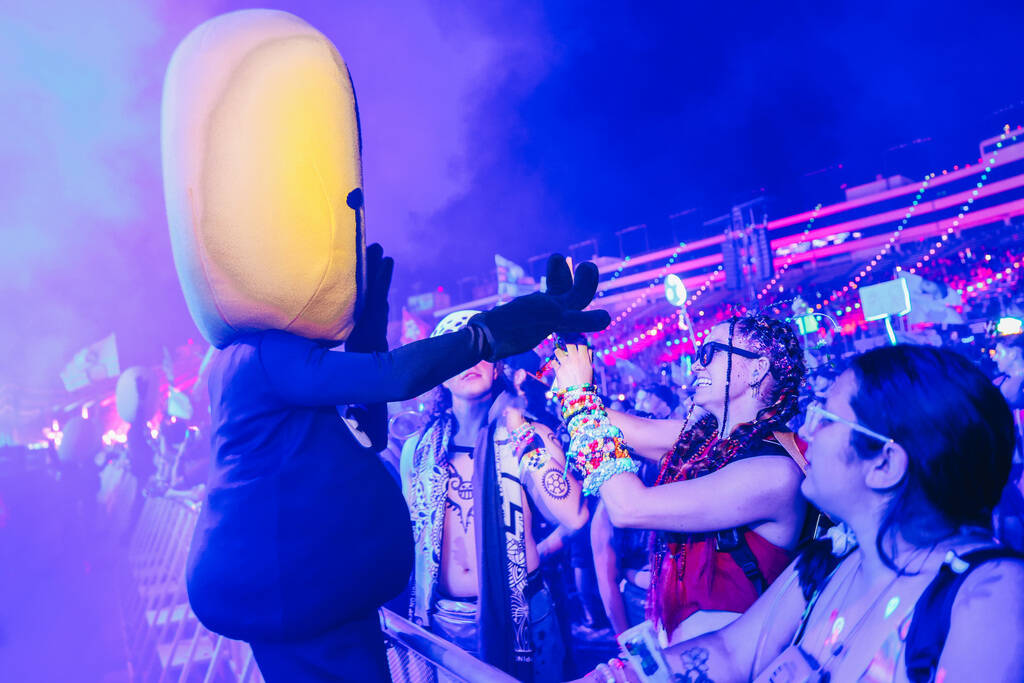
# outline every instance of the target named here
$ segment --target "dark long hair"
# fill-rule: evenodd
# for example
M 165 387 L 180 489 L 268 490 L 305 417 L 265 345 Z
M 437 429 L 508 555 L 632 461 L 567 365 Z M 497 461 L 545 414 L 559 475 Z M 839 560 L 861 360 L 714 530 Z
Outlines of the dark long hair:
M 772 381 L 767 391 L 766 406 L 759 410 L 753 421 L 739 425 L 732 433 L 723 437 L 706 450 L 705 445 L 713 441 L 721 427 L 714 415 L 705 415 L 692 426 L 686 425 L 673 449 L 667 454 L 664 469 L 658 483 L 665 483 L 683 478 L 689 478 L 718 469 L 732 460 L 740 450 L 778 430 L 784 429 L 786 424 L 797 412 L 800 388 L 806 377 L 803 349 L 797 335 L 788 323 L 764 316 L 733 317 L 726 322 L 730 327 L 730 343 L 735 335 L 741 336 L 751 347 L 769 360 L 769 371 Z M 731 353 L 727 375 L 731 383 Z M 726 407 L 730 389 L 726 386 Z
M 859 423 L 896 441 L 908 454 L 908 473 L 894 489 L 877 537 L 877 548 L 886 565 L 895 570 L 892 553 L 885 547 L 887 539 L 893 548 L 898 534 L 912 544 L 922 546 L 955 534 L 962 526 L 992 529 L 992 512 L 1009 477 L 1015 440 L 1013 416 L 1002 394 L 977 367 L 960 354 L 946 349 L 925 346 L 903 345 L 877 348 L 854 358 L 850 366 L 858 386 L 849 403 Z M 850 444 L 858 456 L 867 459 L 878 455 L 884 444 L 853 431 Z
M 452 423 L 452 435 L 459 432 L 459 424 L 452 410 L 452 394 L 443 384 L 439 384 L 431 393 L 428 417 L 424 432 L 436 422 L 443 423 L 449 419 Z M 503 370 L 502 364 L 499 360 L 495 365 L 496 369 L 496 375 L 491 390 L 491 398 L 489 404 L 495 400 L 504 392 L 515 393 Z

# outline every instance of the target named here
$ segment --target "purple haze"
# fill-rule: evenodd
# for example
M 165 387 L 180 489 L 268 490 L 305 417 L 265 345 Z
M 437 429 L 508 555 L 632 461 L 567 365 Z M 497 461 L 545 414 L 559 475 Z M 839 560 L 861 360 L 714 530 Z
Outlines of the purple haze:
M 173 268 L 163 206 L 159 151 L 159 109 L 164 68 L 176 44 L 195 26 L 211 16 L 247 6 L 240 2 L 112 3 L 99 9 L 78 3 L 21 3 L 0 13 L 0 92 L 5 93 L 0 144 L 4 183 L 0 185 L 5 247 L 1 252 L 3 317 L 11 327 L 0 338 L 0 382 L 42 389 L 60 389 L 58 373 L 76 350 L 114 331 L 118 336 L 122 366 L 159 362 L 161 345 L 178 344 L 198 335 L 184 305 Z M 440 266 L 447 240 L 431 239 L 439 213 L 473 192 L 473 155 L 480 141 L 468 115 L 492 87 L 527 92 L 543 75 L 548 59 L 545 34 L 536 17 L 528 14 L 499 24 L 459 9 L 438 12 L 439 3 L 416 1 L 397 3 L 267 3 L 303 17 L 332 38 L 348 62 L 355 81 L 363 123 L 368 237 L 383 244 L 399 263 L 399 279 Z

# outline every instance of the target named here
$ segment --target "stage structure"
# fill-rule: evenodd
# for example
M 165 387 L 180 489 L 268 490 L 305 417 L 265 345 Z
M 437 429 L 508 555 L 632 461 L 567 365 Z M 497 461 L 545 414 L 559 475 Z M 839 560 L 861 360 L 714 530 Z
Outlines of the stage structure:
M 688 232 L 698 233 L 696 238 L 647 253 L 619 257 L 593 256 L 594 248 L 587 252 L 600 267 L 601 281 L 595 304 L 614 312 L 664 301 L 661 287 L 667 274 L 676 274 L 692 294 L 708 282 L 713 290 L 725 287 L 731 300 L 748 299 L 750 288 L 736 287 L 745 266 L 748 282 L 773 284 L 780 277 L 811 279 L 830 267 L 870 262 L 898 229 L 897 246 L 937 240 L 951 229 L 958 238 L 975 229 L 999 223 L 1020 222 L 1024 216 L 1024 129 L 1016 128 L 978 143 L 981 156 L 967 164 L 937 170 L 926 178 L 908 182 L 898 175 L 847 188 L 845 201 L 778 218 L 767 219 L 762 198 L 735 207 L 730 213 L 713 219 L 688 223 Z M 441 317 L 461 308 L 485 308 L 498 302 L 495 294 L 432 309 L 432 316 Z M 727 232 L 735 235 L 731 245 L 727 245 Z M 772 258 L 764 258 L 764 242 Z
M 758 289 L 774 275 L 774 262 L 767 235 L 768 222 L 765 199 L 761 197 L 744 204 L 733 206 L 728 217 L 728 226 L 724 231 L 724 239 L 722 243 L 722 254 L 725 276 L 725 286 L 748 303 L 752 302 Z

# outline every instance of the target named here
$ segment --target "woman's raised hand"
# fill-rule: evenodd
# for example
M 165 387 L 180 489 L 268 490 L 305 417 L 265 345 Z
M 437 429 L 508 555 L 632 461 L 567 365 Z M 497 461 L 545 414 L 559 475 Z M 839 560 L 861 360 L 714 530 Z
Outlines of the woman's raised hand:
M 553 363 L 558 387 L 562 389 L 569 387 L 592 383 L 593 377 L 592 357 L 590 349 L 584 345 L 568 344 L 564 351 L 560 349 L 555 349 L 555 359 Z

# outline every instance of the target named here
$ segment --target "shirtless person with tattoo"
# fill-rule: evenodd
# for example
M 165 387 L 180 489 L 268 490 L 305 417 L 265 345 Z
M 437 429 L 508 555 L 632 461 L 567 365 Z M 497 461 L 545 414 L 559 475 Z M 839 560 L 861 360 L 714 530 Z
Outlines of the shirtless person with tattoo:
M 412 517 L 416 549 L 416 563 L 411 610 L 412 618 L 463 649 L 523 680 L 546 681 L 562 680 L 563 645 L 550 594 L 539 575 L 540 559 L 531 529 L 532 515 L 538 511 L 552 522 L 576 531 L 587 522 L 587 509 L 580 504 L 581 484 L 565 471 L 564 455 L 549 427 L 528 423 L 512 403 L 513 397 L 498 365 L 483 361 L 440 386 L 437 406 L 426 428 L 406 442 L 402 458 L 403 487 Z M 453 314 L 441 322 L 433 336 L 459 329 L 473 312 Z

